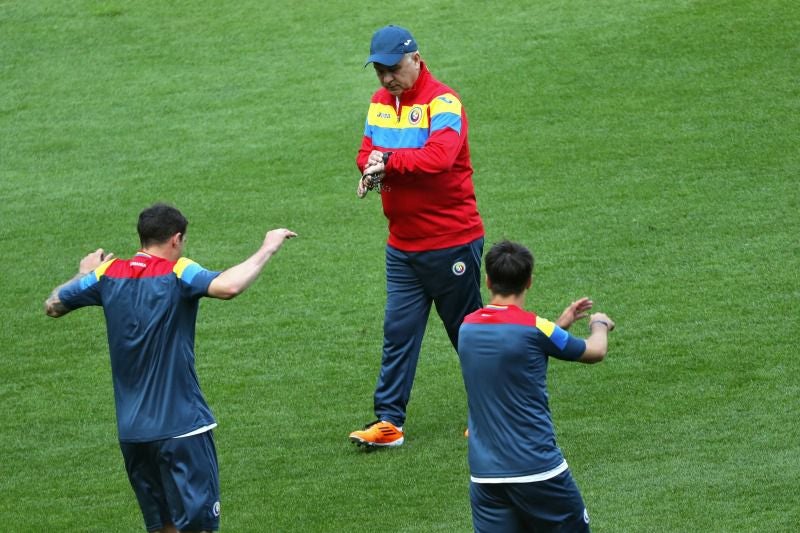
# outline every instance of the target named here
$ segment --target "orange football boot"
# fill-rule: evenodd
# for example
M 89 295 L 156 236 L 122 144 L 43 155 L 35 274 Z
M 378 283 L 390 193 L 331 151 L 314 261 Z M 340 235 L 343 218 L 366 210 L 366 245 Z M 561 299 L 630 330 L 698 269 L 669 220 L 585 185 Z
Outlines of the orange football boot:
M 376 447 L 394 447 L 402 445 L 404 441 L 404 434 L 402 430 L 390 422 L 378 420 L 366 425 L 363 430 L 354 431 L 349 436 L 350 441 L 359 446 Z

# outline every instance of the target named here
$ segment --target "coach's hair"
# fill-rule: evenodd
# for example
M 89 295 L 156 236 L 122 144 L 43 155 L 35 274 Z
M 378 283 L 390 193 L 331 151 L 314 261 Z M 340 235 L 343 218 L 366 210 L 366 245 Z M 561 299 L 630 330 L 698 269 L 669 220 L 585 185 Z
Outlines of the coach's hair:
M 145 247 L 166 242 L 176 233 L 180 233 L 185 236 L 188 223 L 187 219 L 183 215 L 178 209 L 170 205 L 163 203 L 156 203 L 140 213 L 137 226 L 137 230 L 139 235 L 141 246 Z
M 493 245 L 485 257 L 485 266 L 487 275 L 491 283 L 491 292 L 504 296 L 522 294 L 526 289 L 534 268 L 534 258 L 530 250 L 520 244 L 507 240 L 503 240 Z
M 414 55 L 419 53 L 419 49 L 414 51 L 405 53 L 403 57 L 398 64 L 399 64 L 403 62 L 411 61 L 411 59 Z

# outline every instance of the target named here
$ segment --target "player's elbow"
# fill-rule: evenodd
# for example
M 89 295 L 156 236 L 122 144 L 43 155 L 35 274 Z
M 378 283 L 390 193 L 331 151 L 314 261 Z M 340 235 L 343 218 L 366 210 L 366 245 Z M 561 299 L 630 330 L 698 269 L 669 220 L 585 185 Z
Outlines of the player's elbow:
M 608 348 L 607 335 L 593 334 L 588 338 L 586 340 L 586 346 L 583 354 L 579 359 L 580 362 L 591 364 L 600 362 L 607 356 Z
M 594 353 L 590 354 L 588 353 L 584 353 L 579 360 L 580 362 L 588 364 L 593 364 L 601 362 L 605 359 L 606 353 Z
M 598 363 L 604 360 L 607 354 L 607 344 L 597 345 L 588 341 L 586 348 L 583 354 L 579 359 L 580 362 L 588 364 L 593 364 Z
M 238 296 L 244 292 L 245 288 L 246 287 L 234 284 L 213 284 L 209 291 L 209 295 L 215 298 L 223 300 L 230 300 Z
M 219 292 L 219 293 L 213 295 L 217 298 L 223 300 L 230 300 L 238 296 L 242 291 L 238 290 L 232 287 L 231 289 Z
M 53 318 L 58 318 L 66 314 L 66 310 L 58 302 L 54 302 L 50 300 L 47 300 L 44 305 L 44 310 L 46 315 Z

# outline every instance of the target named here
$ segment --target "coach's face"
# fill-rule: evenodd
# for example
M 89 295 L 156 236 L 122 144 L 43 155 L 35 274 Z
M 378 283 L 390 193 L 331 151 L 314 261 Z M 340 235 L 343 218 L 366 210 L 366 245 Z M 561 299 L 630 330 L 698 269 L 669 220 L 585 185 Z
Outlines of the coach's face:
M 388 90 L 393 96 L 398 96 L 412 87 L 419 77 L 421 59 L 418 52 L 414 52 L 405 56 L 395 65 L 389 66 L 378 63 L 373 63 L 376 74 L 382 86 Z

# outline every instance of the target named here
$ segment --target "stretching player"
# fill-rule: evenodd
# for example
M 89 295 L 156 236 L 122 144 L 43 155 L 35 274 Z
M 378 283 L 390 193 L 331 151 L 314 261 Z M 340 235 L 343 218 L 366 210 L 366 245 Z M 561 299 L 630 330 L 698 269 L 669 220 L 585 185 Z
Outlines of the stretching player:
M 182 256 L 188 222 L 177 208 L 164 204 L 156 204 L 140 213 L 137 227 L 142 249 L 129 260 L 116 259 L 101 249 L 87 255 L 80 263 L 78 275 L 55 289 L 45 303 L 45 312 L 52 317 L 60 317 L 77 308 L 92 305 L 102 306 L 106 320 L 120 445 L 128 476 L 139 503 L 147 530 L 165 533 L 218 530 L 220 514 L 218 467 L 212 430 L 217 424 L 201 392 L 195 369 L 194 337 L 199 301 L 204 296 L 223 299 L 233 298 L 248 288 L 286 239 L 296 236 L 291 230 L 279 229 L 268 232 L 260 248 L 247 260 L 222 272 L 213 272 Z
M 591 364 L 603 360 L 607 352 L 607 333 L 614 329 L 614 322 L 604 313 L 592 313 L 589 322 L 590 336 L 584 340 L 573 336 L 566 331 L 575 321 L 584 317 L 593 304 L 586 297 L 571 303 L 555 324 L 523 309 L 526 294 L 532 283 L 533 256 L 524 246 L 504 240 L 493 246 L 485 257 L 486 283 L 491 293 L 491 304 L 466 317 L 460 329 L 458 350 L 467 396 L 469 413 L 468 432 L 470 479 L 470 495 L 475 532 L 558 531 L 580 532 L 589 531 L 589 518 L 581 496 L 556 441 L 548 403 L 546 384 L 548 357 Z

